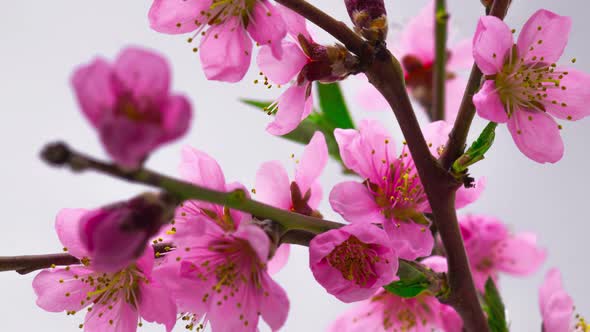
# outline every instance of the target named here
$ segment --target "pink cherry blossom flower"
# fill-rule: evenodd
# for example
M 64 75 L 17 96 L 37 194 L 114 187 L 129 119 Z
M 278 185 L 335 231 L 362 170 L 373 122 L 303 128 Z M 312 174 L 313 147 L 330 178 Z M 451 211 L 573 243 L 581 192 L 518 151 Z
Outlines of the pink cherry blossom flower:
M 120 270 L 112 273 L 107 273 L 93 269 L 92 265 L 87 265 L 93 258 L 81 243 L 76 224 L 85 212 L 84 210 L 63 210 L 58 216 L 56 223 L 56 230 L 62 243 L 72 255 L 80 259 L 83 264 L 49 269 L 39 273 L 33 281 L 33 287 L 37 297 L 37 305 L 48 312 L 65 312 L 72 314 L 88 307 L 84 322 L 81 326 L 87 332 L 99 332 L 108 331 L 133 332 L 146 321 L 165 325 L 167 332 L 171 331 L 176 321 L 176 306 L 169 293 L 152 274 L 154 263 L 154 250 L 149 246 L 140 259 Z
M 236 82 L 242 79 L 250 66 L 252 50 L 252 40 L 261 45 L 268 45 L 276 57 L 282 57 L 281 40 L 285 37 L 287 29 L 284 20 L 276 7 L 266 0 L 238 0 L 234 1 L 216 0 L 154 0 L 148 15 L 151 28 L 159 32 L 170 34 L 181 34 L 194 32 L 193 37 L 189 38 L 189 43 L 199 35 L 203 35 L 199 49 L 201 62 L 207 79 L 229 82 Z
M 123 166 L 131 168 L 139 166 L 151 151 L 163 144 L 179 138 L 188 130 L 191 118 L 191 107 L 189 101 L 183 96 L 170 93 L 170 73 L 166 60 L 156 53 L 138 48 L 127 48 L 120 53 L 114 64 L 109 64 L 104 58 L 97 58 L 89 64 L 79 67 L 72 76 L 72 84 L 82 111 L 93 127 L 97 129 L 103 145 L 113 160 Z
M 330 293 L 342 301 L 348 303 L 366 299 L 374 294 L 379 288 L 390 283 L 394 280 L 398 265 L 398 258 L 396 253 L 390 246 L 390 242 L 386 233 L 380 227 L 364 224 L 350 224 L 338 229 L 331 230 L 315 236 L 310 243 L 310 267 L 316 280 Z
M 478 66 L 485 75 L 486 80 L 481 89 L 472 99 L 480 116 L 494 122 L 508 123 L 508 128 L 519 150 L 529 158 L 540 163 L 555 163 L 563 157 L 564 147 L 559 131 L 561 127 L 556 122 L 554 118 L 575 121 L 590 115 L 590 110 L 587 106 L 590 101 L 590 92 L 586 88 L 590 82 L 590 75 L 567 68 L 559 68 L 555 64 L 561 56 L 567 43 L 571 25 L 571 19 L 545 10 L 539 10 L 526 22 L 515 45 L 510 28 L 503 21 L 491 16 L 481 17 L 473 41 L 473 55 Z
M 434 1 L 430 1 L 418 14 L 408 22 L 401 34 L 399 42 L 391 41 L 392 51 L 400 61 L 404 71 L 407 87 L 412 97 L 427 111 L 431 108 L 433 95 L 432 87 L 433 69 L 435 58 L 434 15 Z M 450 122 L 454 122 L 466 84 L 465 79 L 459 76 L 459 72 L 470 68 L 473 63 L 470 41 L 466 39 L 450 45 L 447 51 L 447 70 L 445 98 L 445 119 Z M 368 110 L 380 110 L 389 109 L 388 103 L 374 87 L 367 83 L 360 91 L 357 98 L 361 106 Z
M 543 322 L 543 332 L 584 332 L 590 330 L 590 325 L 585 319 L 578 315 L 574 315 L 574 303 L 572 299 L 563 288 L 561 272 L 558 269 L 554 268 L 547 272 L 545 279 L 539 290 L 539 304 Z
M 478 215 L 468 215 L 460 218 L 460 227 L 471 266 L 475 284 L 480 291 L 484 292 L 486 280 L 491 277 L 497 285 L 500 271 L 506 273 L 517 276 L 527 276 L 536 272 L 546 259 L 546 251 L 536 244 L 536 235 L 532 233 L 524 233 L 512 234 L 504 223 L 494 218 Z
M 393 247 L 401 258 L 412 260 L 430 255 L 434 242 L 433 238 L 428 229 L 429 224 L 422 214 L 430 212 L 429 204 L 412 159 L 406 146 L 399 157 L 396 153 L 395 143 L 385 129 L 377 121 L 365 120 L 360 123 L 358 130 L 348 129 L 335 129 L 335 135 L 344 164 L 364 179 L 362 183 L 351 181 L 341 183 L 335 186 L 330 195 L 330 201 L 332 208 L 348 221 L 354 223 L 381 223 L 390 236 Z M 424 133 L 434 155 L 439 156 L 443 149 L 450 131 L 450 124 L 440 121 L 428 125 Z M 476 188 L 468 189 L 461 188 L 457 193 L 456 206 L 460 208 L 476 200 L 483 189 L 485 182 L 481 179 Z
M 385 290 L 380 290 L 369 299 L 358 303 L 351 309 L 344 313 L 328 328 L 327 332 L 349 332 L 382 331 L 428 332 L 435 331 L 458 332 L 462 331 L 462 322 L 457 313 L 450 307 L 441 303 L 431 294 L 425 292 L 413 298 L 404 298 L 391 293 Z M 446 260 L 438 256 L 433 256 L 422 262 L 437 272 L 446 272 Z
M 262 202 L 278 208 L 291 211 L 310 216 L 321 216 L 317 209 L 321 200 L 323 192 L 318 178 L 328 162 L 328 151 L 324 135 L 318 131 L 313 136 L 296 165 L 294 181 L 290 181 L 285 168 L 277 161 L 266 162 L 260 167 L 257 173 L 255 190 L 257 199 Z M 278 271 L 287 263 L 289 252 L 289 244 L 282 244 L 269 263 L 269 270 L 271 274 Z
M 91 265 L 94 270 L 105 272 L 115 272 L 124 268 L 143 255 L 147 243 L 159 230 L 161 226 L 170 220 L 165 206 L 159 203 L 156 198 L 146 194 L 125 202 L 118 203 L 94 210 L 86 210 L 80 209 L 72 211 L 80 211 L 79 219 L 67 221 L 79 230 L 81 243 L 92 258 Z M 69 217 L 72 213 L 65 210 L 60 216 Z
M 338 81 L 349 75 L 347 64 L 354 62 L 347 50 L 339 46 L 327 47 L 314 42 L 306 27 L 305 19 L 296 13 L 284 7 L 279 7 L 287 25 L 290 39 L 283 41 L 284 56 L 278 59 L 269 46 L 262 47 L 257 58 L 258 65 L 268 80 L 280 86 L 292 82 L 289 88 L 284 91 L 277 101 L 268 107 L 269 114 L 276 113 L 275 119 L 267 127 L 267 131 L 274 135 L 285 135 L 293 130 L 311 113 L 313 106 L 313 97 L 311 92 L 312 82 L 316 81 L 326 83 Z
M 185 320 L 189 321 L 189 326 L 199 327 L 210 323 L 213 332 L 250 331 L 257 331 L 260 316 L 275 331 L 281 328 L 286 320 L 289 308 L 289 303 L 286 293 L 270 276 L 267 269 L 270 241 L 266 233 L 257 226 L 244 221 L 231 230 L 225 229 L 215 219 L 206 219 L 205 233 L 176 233 L 174 239 L 177 249 L 167 255 L 167 262 L 161 266 L 157 273 L 162 278 L 173 294 L 181 311 L 185 313 Z

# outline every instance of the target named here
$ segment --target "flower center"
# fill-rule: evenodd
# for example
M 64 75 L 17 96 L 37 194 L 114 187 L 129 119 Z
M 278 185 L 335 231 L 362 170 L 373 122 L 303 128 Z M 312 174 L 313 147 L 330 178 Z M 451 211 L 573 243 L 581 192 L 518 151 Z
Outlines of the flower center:
M 346 280 L 353 281 L 358 285 L 362 287 L 371 287 L 377 276 L 373 269 L 373 265 L 381 261 L 381 259 L 369 244 L 364 243 L 354 236 L 351 235 L 348 239 L 337 246 L 332 251 L 327 257 L 328 263 L 333 267 L 340 271 Z
M 550 64 L 545 62 L 543 57 L 532 56 L 529 60 L 519 56 L 516 44 L 512 49 L 508 54 L 502 69 L 497 75 L 490 77 L 494 80 L 497 91 L 508 115 L 511 116 L 516 109 L 524 109 L 545 112 L 545 105 L 549 103 L 566 107 L 566 103 L 561 102 L 553 99 L 549 99 L 547 91 L 551 89 L 556 89 L 565 90 L 568 88 L 560 82 L 569 72 L 556 70 L 556 64 Z
M 576 314 L 575 319 L 574 332 L 590 332 L 590 324 L 582 317 L 578 314 Z
M 126 302 L 136 306 L 138 302 L 137 294 L 139 290 L 139 282 L 150 282 L 145 277 L 142 272 L 138 270 L 136 266 L 132 266 L 113 274 L 90 275 L 85 278 L 80 278 L 80 281 L 87 283 L 94 287 L 94 291 L 87 293 L 87 300 L 96 304 L 111 305 L 123 298 Z
M 161 113 L 151 107 L 149 103 L 145 103 L 145 105 L 141 105 L 129 95 L 120 97 L 115 109 L 115 114 L 126 118 L 134 122 L 152 123 L 157 124 L 161 123 Z

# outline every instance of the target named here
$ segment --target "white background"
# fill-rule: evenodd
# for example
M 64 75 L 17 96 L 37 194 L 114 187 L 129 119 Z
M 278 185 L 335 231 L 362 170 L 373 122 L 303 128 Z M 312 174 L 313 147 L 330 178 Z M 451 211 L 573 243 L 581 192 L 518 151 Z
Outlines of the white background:
M 92 207 L 129 197 L 145 189 L 93 174 L 74 176 L 68 172 L 47 168 L 37 157 L 38 151 L 47 142 L 57 139 L 66 140 L 78 149 L 100 156 L 104 155 L 93 131 L 77 110 L 69 84 L 69 76 L 74 66 L 88 61 L 97 53 L 112 58 L 123 46 L 131 44 L 155 48 L 169 57 L 174 71 L 174 89 L 188 93 L 194 103 L 197 116 L 191 132 L 180 143 L 158 150 L 147 166 L 175 176 L 181 145 L 189 144 L 208 152 L 220 162 L 229 180 L 240 180 L 251 187 L 258 165 L 265 160 L 279 159 L 289 163 L 290 153 L 301 154 L 301 147 L 268 135 L 264 130 L 268 117 L 262 113 L 242 105 L 237 101 L 240 96 L 272 100 L 280 91 L 268 91 L 251 83 L 258 72 L 254 68 L 241 84 L 234 85 L 206 82 L 197 58 L 183 37 L 157 34 L 149 29 L 146 15 L 151 1 L 89 0 L 4 1 L 0 12 L 0 172 L 2 224 L 0 255 L 9 255 L 58 252 L 61 248 L 53 229 L 54 215 L 62 207 Z M 574 298 L 580 312 L 589 314 L 587 244 L 590 227 L 587 210 L 590 160 L 587 156 L 590 136 L 590 120 L 564 124 L 562 134 L 566 144 L 566 155 L 558 165 L 542 166 L 527 159 L 518 152 L 505 128 L 499 128 L 497 142 L 487 160 L 472 170 L 476 176 L 487 175 L 490 185 L 481 200 L 467 211 L 492 214 L 502 218 L 516 231 L 535 231 L 550 254 L 543 271 L 528 279 L 503 278 L 501 286 L 513 324 L 513 331 L 539 331 L 540 321 L 536 294 L 544 272 L 549 266 L 559 266 L 564 273 L 566 287 Z M 306 248 L 295 248 L 289 266 L 276 277 L 288 291 L 291 302 L 290 317 L 283 331 L 321 331 L 347 307 L 328 295 L 314 280 L 308 269 Z M 21 276 L 11 272 L 0 274 L 0 331 L 76 331 L 81 318 L 43 312 L 35 306 L 35 297 L 30 286 L 33 275 Z M 577 68 L 590 72 L 588 37 L 590 26 L 587 1 L 515 0 L 507 20 L 512 27 L 519 28 L 535 10 L 542 7 L 573 17 L 574 26 L 564 61 L 577 56 Z M 471 34 L 481 10 L 478 0 L 450 0 L 452 23 L 460 35 L 466 37 Z M 366 113 L 353 103 L 355 82 L 346 82 L 346 90 L 356 121 L 368 116 L 381 118 L 401 142 L 398 128 L 391 113 Z M 388 6 L 391 22 L 404 23 L 426 2 L 425 1 L 392 1 Z M 330 187 L 342 180 L 337 165 L 331 163 L 322 177 L 326 195 Z M 343 4 L 336 0 L 315 1 L 316 5 L 345 20 Z M 340 220 L 323 200 L 322 212 L 331 219 Z M 148 326 L 143 331 L 158 331 L 162 329 Z M 477 120 L 478 129 L 484 121 Z

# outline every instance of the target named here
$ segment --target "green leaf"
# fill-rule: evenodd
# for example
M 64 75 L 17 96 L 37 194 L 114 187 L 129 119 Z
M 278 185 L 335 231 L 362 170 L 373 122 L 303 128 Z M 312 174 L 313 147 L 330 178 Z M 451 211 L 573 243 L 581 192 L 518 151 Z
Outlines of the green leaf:
M 398 271 L 399 280 L 384 286 L 385 289 L 391 293 L 406 298 L 412 298 L 417 296 L 423 292 L 429 289 L 430 282 L 427 276 L 421 271 L 409 264 L 403 261 L 400 261 L 400 265 Z
M 488 278 L 485 285 L 484 303 L 485 301 L 484 309 L 488 316 L 488 323 L 491 332 L 509 332 L 508 325 L 506 320 L 505 311 L 505 307 L 503 303 L 499 293 L 492 279 Z
M 322 113 L 329 124 L 334 128 L 351 129 L 355 127 L 344 99 L 342 92 L 338 83 L 332 83 L 330 84 L 316 84 L 318 89 L 319 98 L 319 102 Z
M 273 103 L 270 101 L 263 101 L 248 99 L 241 99 L 239 100 L 246 104 L 254 107 L 259 108 L 266 112 L 266 108 Z
M 484 129 L 476 141 L 474 141 L 467 151 L 458 159 L 454 162 L 452 167 L 453 171 L 457 174 L 461 174 L 470 166 L 484 159 L 484 156 L 493 144 L 495 137 L 495 130 L 498 124 L 494 122 L 490 122 Z

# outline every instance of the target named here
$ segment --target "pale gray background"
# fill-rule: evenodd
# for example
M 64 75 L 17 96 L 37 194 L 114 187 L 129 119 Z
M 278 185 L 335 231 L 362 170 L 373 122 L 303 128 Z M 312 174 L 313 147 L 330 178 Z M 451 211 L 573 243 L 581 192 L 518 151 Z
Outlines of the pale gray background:
M 300 155 L 300 147 L 269 135 L 263 130 L 269 119 L 263 114 L 238 104 L 237 97 L 245 96 L 268 99 L 277 95 L 279 91 L 268 91 L 251 83 L 258 70 L 253 70 L 241 84 L 233 85 L 208 82 L 204 79 L 199 63 L 184 37 L 162 35 L 149 30 L 146 14 L 151 2 L 111 0 L 93 1 L 69 0 L 46 1 L 4 1 L 0 16 L 0 169 L 2 228 L 0 255 L 58 252 L 61 247 L 54 233 L 53 222 L 56 212 L 63 207 L 91 207 L 128 197 L 145 189 L 96 175 L 73 176 L 69 173 L 48 168 L 38 160 L 37 153 L 45 142 L 62 138 L 77 148 L 100 156 L 104 155 L 93 131 L 77 110 L 68 81 L 72 68 L 100 53 L 112 58 L 122 46 L 133 44 L 156 48 L 168 56 L 174 69 L 174 89 L 187 92 L 193 100 L 197 116 L 191 132 L 181 142 L 158 151 L 147 166 L 175 175 L 182 144 L 189 144 L 204 150 L 218 159 L 229 179 L 252 185 L 257 166 L 263 161 L 279 158 L 287 163 L 292 152 Z M 505 128 L 500 128 L 496 145 L 486 161 L 472 170 L 477 176 L 486 175 L 489 180 L 488 188 L 480 201 L 467 210 L 493 214 L 502 218 L 517 231 L 536 231 L 550 254 L 543 271 L 528 279 L 503 278 L 502 288 L 513 323 L 513 331 L 537 331 L 540 324 L 537 300 L 537 288 L 547 267 L 559 265 L 565 275 L 565 283 L 582 313 L 590 314 L 587 250 L 589 227 L 587 213 L 590 160 L 587 156 L 590 122 L 567 123 L 562 133 L 568 150 L 564 158 L 558 165 L 542 166 L 527 159 L 517 151 Z M 289 293 L 292 308 L 284 332 L 322 331 L 346 306 L 328 295 L 314 280 L 308 269 L 306 249 L 295 248 L 289 266 L 276 277 Z M 30 285 L 33 275 L 23 277 L 13 273 L 1 273 L 0 278 L 0 331 L 76 331 L 81 317 L 47 313 L 36 307 L 34 295 Z M 537 8 L 544 7 L 574 18 L 574 28 L 566 54 L 567 59 L 577 56 L 577 68 L 590 71 L 588 36 L 590 29 L 587 0 L 515 0 L 507 22 L 517 29 Z M 471 35 L 480 11 L 479 0 L 450 0 L 453 24 L 463 36 Z M 406 22 L 426 1 L 390 1 L 391 22 Z M 402 140 L 391 113 L 369 114 L 351 104 L 357 121 L 365 116 L 378 117 Z M 330 163 L 322 179 L 325 189 L 341 180 L 338 167 Z M 345 18 L 341 0 L 314 1 L 337 16 Z M 321 210 L 330 218 L 338 220 L 325 201 Z M 357 83 L 346 83 L 349 99 Z M 161 331 L 151 326 L 143 331 Z

